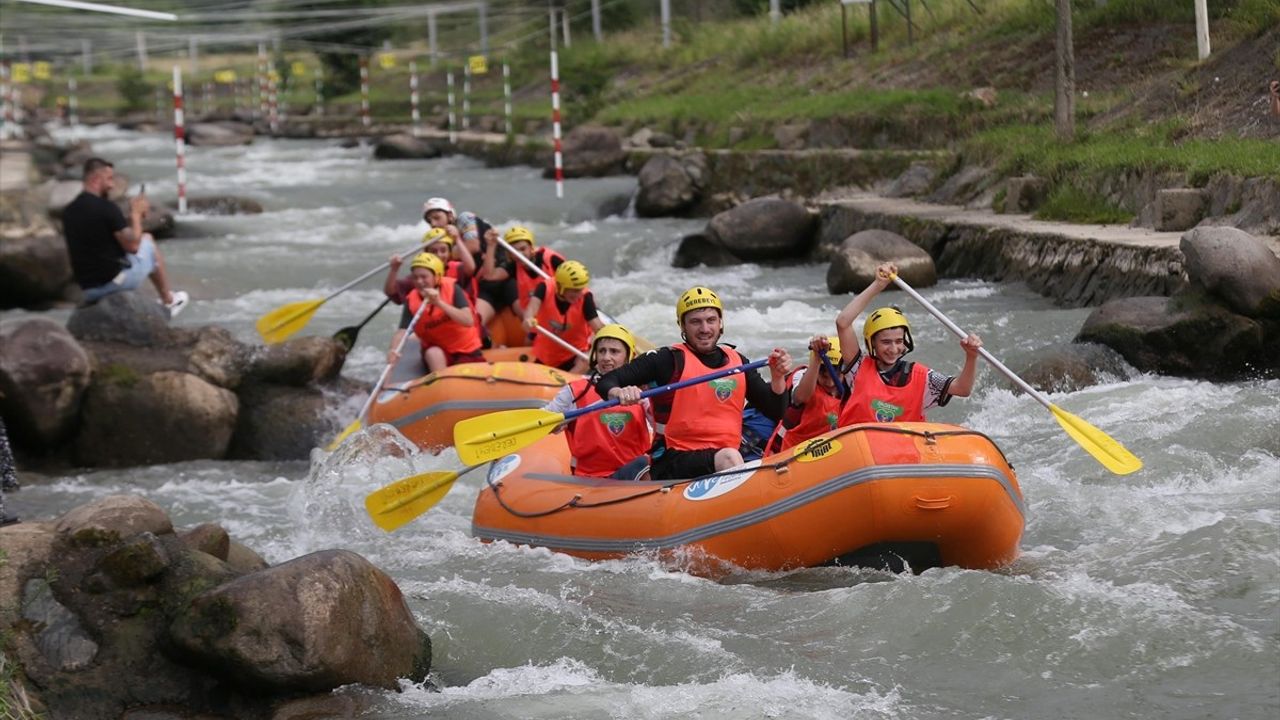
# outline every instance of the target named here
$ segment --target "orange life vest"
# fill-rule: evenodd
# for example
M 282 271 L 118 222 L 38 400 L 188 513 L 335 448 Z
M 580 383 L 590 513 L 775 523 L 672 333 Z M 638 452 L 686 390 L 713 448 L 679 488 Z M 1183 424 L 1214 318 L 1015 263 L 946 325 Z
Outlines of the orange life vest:
M 573 346 L 585 352 L 589 349 L 591 329 L 585 317 L 583 308 L 584 302 L 590 291 L 586 291 L 562 313 L 559 308 L 559 299 L 554 291 L 555 283 L 544 283 L 545 297 L 541 303 L 536 318 L 539 325 L 555 334 Z M 533 354 L 542 364 L 554 367 L 558 367 L 573 358 L 574 354 L 538 331 L 532 343 Z
M 448 316 L 441 307 L 432 305 L 414 326 L 413 330 L 418 337 L 424 350 L 433 346 L 438 346 L 450 353 L 467 353 L 478 351 L 481 347 L 480 333 L 476 325 L 469 326 L 461 325 Z M 456 293 L 456 279 L 446 277 L 440 279 L 438 289 L 445 302 L 451 303 Z M 423 296 L 416 287 L 406 297 L 407 308 L 411 315 L 416 314 L 424 301 Z M 468 300 L 466 310 L 470 313 L 474 312 Z
M 747 380 L 743 374 L 736 374 L 684 388 L 668 394 L 671 403 L 662 408 L 662 416 L 658 416 L 658 407 L 655 403 L 655 418 L 659 423 L 659 432 L 664 435 L 666 448 L 682 451 L 704 449 L 739 448 L 742 435 L 742 418 L 745 405 Z M 730 347 L 721 346 L 729 361 L 720 368 L 710 368 L 703 364 L 696 354 L 684 344 L 671 345 L 673 352 L 684 356 L 681 375 L 672 382 L 687 380 L 716 371 L 744 364 L 742 356 Z
M 513 260 L 517 266 L 516 270 L 517 296 L 516 304 L 521 314 L 525 311 L 532 292 L 544 279 L 519 260 Z M 556 251 L 546 247 L 535 249 L 532 261 L 541 268 L 548 278 L 554 278 L 556 268 L 552 260 L 564 261 L 564 257 Z M 548 280 L 548 284 L 554 289 L 554 280 Z
M 778 425 L 777 435 L 782 438 L 780 450 L 785 450 L 819 435 L 838 428 L 843 403 L 841 399 L 820 384 L 815 386 L 814 393 L 802 407 L 799 419 L 792 426 L 787 426 L 786 419 Z M 792 386 L 795 372 L 806 367 L 800 366 L 788 376 L 788 385 Z M 806 369 L 806 372 L 821 372 L 820 368 Z
M 912 363 L 909 382 L 900 388 L 887 385 L 879 375 L 874 357 L 863 355 L 853 381 L 852 392 L 841 413 L 839 423 L 841 427 L 859 423 L 925 421 L 923 402 L 929 369 L 920 363 Z
M 566 433 L 569 447 L 575 463 L 574 472 L 578 475 L 594 477 L 607 477 L 628 462 L 649 451 L 652 440 L 643 404 L 617 406 L 582 416 L 567 426 Z M 586 377 L 568 384 L 577 408 L 583 408 L 602 399 Z

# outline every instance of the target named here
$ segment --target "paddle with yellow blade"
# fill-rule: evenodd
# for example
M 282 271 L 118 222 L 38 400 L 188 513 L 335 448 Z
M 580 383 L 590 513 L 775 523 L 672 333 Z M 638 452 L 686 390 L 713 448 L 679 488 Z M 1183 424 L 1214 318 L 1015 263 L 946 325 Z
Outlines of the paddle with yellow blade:
M 454 427 L 454 443 L 460 459 L 468 465 L 484 463 L 518 451 L 545 436 L 564 423 L 581 416 L 619 405 L 619 399 L 610 399 L 564 413 L 557 413 L 535 408 L 497 412 L 460 421 Z M 765 359 L 725 369 L 690 379 L 642 391 L 640 398 L 645 398 L 756 369 L 767 364 L 769 360 Z
M 1117 441 L 1084 420 L 1052 404 L 1047 397 L 1032 387 L 983 348 L 978 348 L 979 354 L 990 364 L 1051 412 L 1068 435 L 1112 473 L 1122 475 L 1134 472 L 1142 467 L 1142 461 Z M 895 284 L 910 295 L 950 330 L 962 339 L 968 334 L 898 276 L 893 275 L 892 279 Z
M 361 428 L 363 420 L 369 412 L 374 401 L 393 368 L 395 363 L 389 362 L 384 368 L 357 416 L 356 420 L 345 428 L 325 449 L 330 452 L 336 449 L 347 437 Z M 413 333 L 413 329 L 422 315 L 433 303 L 424 301 L 412 317 L 409 324 L 394 348 L 394 352 L 399 355 Z
M 264 314 L 256 322 L 255 327 L 266 344 L 275 344 L 286 340 L 304 327 L 320 307 L 333 298 L 390 266 L 389 260 L 365 273 L 321 299 L 300 301 L 286 304 Z M 421 245 L 416 245 L 400 255 L 407 255 L 420 249 Z
M 498 237 L 497 242 L 502 247 L 513 257 L 549 283 L 554 284 L 554 280 L 538 265 L 514 248 L 504 239 Z M 654 344 L 636 335 L 636 345 L 635 352 L 640 353 L 654 349 Z M 605 311 L 597 306 L 597 313 L 606 324 L 615 324 L 616 320 L 608 315 Z
M 428 510 L 443 499 L 458 478 L 482 465 L 476 465 L 460 471 L 434 471 L 422 473 L 404 478 L 370 493 L 365 500 L 366 511 L 375 524 L 385 531 L 390 532 L 406 524 Z

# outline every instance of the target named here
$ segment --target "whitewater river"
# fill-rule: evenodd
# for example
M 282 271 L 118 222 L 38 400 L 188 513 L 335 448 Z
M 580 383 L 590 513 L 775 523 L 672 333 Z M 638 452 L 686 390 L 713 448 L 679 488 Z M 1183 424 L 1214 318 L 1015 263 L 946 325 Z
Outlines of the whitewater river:
M 136 491 L 168 510 L 178 526 L 215 521 L 275 563 L 326 547 L 353 549 L 393 575 L 435 645 L 431 683 L 393 692 L 346 690 L 367 697 L 371 718 L 1273 718 L 1280 698 L 1280 382 L 1218 384 L 1134 374 L 1052 400 L 1112 435 L 1146 462 L 1144 470 L 1126 477 L 1111 476 L 1064 434 L 1045 408 L 1008 390 L 988 368 L 974 397 L 932 414 L 930 419 L 967 425 L 993 436 L 1017 468 L 1030 513 L 1018 563 L 1001 573 L 944 569 L 900 577 L 847 569 L 820 569 L 781 575 L 744 574 L 719 583 L 665 570 L 647 558 L 601 563 L 469 538 L 469 521 L 481 473 L 465 476 L 436 508 L 392 535 L 379 531 L 363 516 L 363 495 L 408 473 L 460 466 L 454 454 L 389 458 L 372 438 L 337 458 L 316 451 L 311 463 L 197 462 L 147 468 L 24 476 L 26 487 L 9 497 L 11 512 L 46 518 L 103 495 Z M 181 324 L 219 323 L 249 341 L 256 316 L 287 301 L 321 297 L 421 237 L 420 204 L 439 193 L 501 227 L 524 222 L 545 242 L 589 264 L 602 306 L 655 343 L 675 340 L 673 299 L 693 283 L 714 287 L 727 304 L 726 338 L 755 358 L 777 343 L 800 355 L 810 333 L 832 330 L 834 315 L 848 298 L 827 295 L 824 265 L 677 270 L 669 265 L 678 238 L 702 222 L 600 217 L 599 206 L 634 189 L 631 177 L 569 182 L 564 202 L 533 168 L 487 169 L 471 159 L 375 163 L 368 148 L 343 149 L 322 141 L 260 141 L 249 148 L 189 150 L 190 194 L 239 193 L 262 201 L 266 214 L 234 218 L 182 218 L 181 237 L 163 243 L 176 284 L 194 297 Z M 1070 340 L 1089 311 L 1060 309 L 1020 285 L 949 279 L 923 293 L 1010 365 L 1037 348 Z M 86 131 L 99 151 L 157 198 L 174 197 L 172 140 L 105 129 Z M 917 358 L 946 371 L 957 372 L 963 356 L 949 333 L 901 294 L 894 295 L 914 321 Z M 322 307 L 307 331 L 326 334 L 358 320 L 379 302 L 378 282 L 369 282 Z M 364 330 L 344 372 L 370 381 L 377 375 L 395 317 L 389 310 Z

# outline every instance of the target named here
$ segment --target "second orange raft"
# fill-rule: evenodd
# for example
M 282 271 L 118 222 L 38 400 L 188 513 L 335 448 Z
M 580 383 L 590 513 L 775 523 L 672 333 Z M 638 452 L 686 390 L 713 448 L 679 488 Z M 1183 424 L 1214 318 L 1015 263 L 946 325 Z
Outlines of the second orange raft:
M 538 546 L 589 559 L 617 558 L 635 552 L 658 555 L 665 563 L 696 574 L 718 577 L 735 569 L 778 571 L 834 564 L 921 570 L 937 565 L 992 570 L 1014 561 L 1025 523 L 1023 498 L 1014 471 L 998 447 L 986 435 L 958 426 L 927 423 L 861 424 L 836 430 L 782 454 L 765 457 L 738 470 L 692 481 L 617 481 L 573 476 L 568 472 L 569 453 L 562 434 L 552 435 L 493 464 L 474 508 L 472 534 L 480 539 Z

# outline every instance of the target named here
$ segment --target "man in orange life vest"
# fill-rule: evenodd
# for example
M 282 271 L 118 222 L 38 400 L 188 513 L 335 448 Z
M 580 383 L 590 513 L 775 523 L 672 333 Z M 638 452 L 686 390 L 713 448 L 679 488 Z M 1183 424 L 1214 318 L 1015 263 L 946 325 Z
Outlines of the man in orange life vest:
M 647 454 L 652 442 L 650 427 L 651 407 L 648 398 L 637 404 L 616 407 L 581 416 L 565 426 L 569 448 L 573 457 L 574 473 L 583 476 L 634 479 L 648 464 Z M 548 412 L 563 413 L 590 405 L 601 400 L 595 389 L 595 382 L 603 375 L 631 361 L 635 355 L 635 339 L 626 328 L 617 323 L 602 326 L 595 334 L 590 351 L 593 375 L 568 383 L 543 409 Z
M 587 371 L 588 362 L 537 330 L 539 326 L 553 333 L 569 344 L 583 351 L 587 350 L 592 332 L 600 329 L 605 325 L 598 315 L 592 292 L 587 287 L 591 278 L 587 269 L 581 262 L 570 260 L 561 264 L 555 272 L 553 286 L 542 280 L 532 291 L 524 312 L 525 326 L 534 334 L 532 351 L 537 363 L 577 373 Z
M 408 293 L 399 328 L 392 340 L 392 349 L 388 354 L 388 364 L 394 364 L 400 359 L 396 349 L 413 317 L 424 302 L 430 305 L 412 329 L 421 343 L 424 362 L 431 373 L 455 364 L 471 362 L 483 362 L 479 330 L 475 324 L 473 310 L 462 289 L 453 278 L 444 277 L 444 266 L 436 255 L 422 251 L 411 263 L 411 273 L 416 287 Z
M 868 422 L 925 421 L 925 411 L 932 407 L 946 405 L 952 396 L 967 397 L 972 391 L 976 380 L 978 351 L 982 344 L 981 339 L 972 333 L 959 342 L 966 359 L 960 375 L 951 377 L 904 359 L 914 346 L 907 318 L 895 307 L 883 307 L 871 313 L 864 326 L 865 353 L 860 351 L 849 360 L 843 370 L 851 392 L 840 417 L 839 426 Z M 891 283 L 898 269 L 891 262 L 878 266 L 876 279 L 852 300 L 837 316 L 836 324 L 841 347 L 858 347 L 853 323 L 876 296 Z
M 777 440 L 777 450 L 786 450 L 819 435 L 836 429 L 847 392 L 842 380 L 832 377 L 822 359 L 824 354 L 833 368 L 839 368 L 841 363 L 840 343 L 837 337 L 815 336 L 809 343 L 809 364 L 795 369 L 789 377 L 791 401 L 775 433 Z M 766 447 L 776 447 L 772 439 Z
M 563 255 L 547 247 L 537 247 L 534 235 L 528 228 L 521 226 L 513 226 L 504 236 L 504 240 L 543 271 L 547 277 L 556 277 L 556 271 L 565 260 Z M 516 295 L 515 306 L 518 313 L 525 315 L 529 299 L 532 293 L 543 280 L 542 276 L 517 259 L 513 259 L 515 266 Z
M 473 257 L 456 243 L 456 227 L 431 227 L 423 236 L 423 250 L 439 257 L 445 267 L 445 277 L 452 278 L 467 294 L 468 299 L 474 305 L 476 298 L 472 292 L 473 284 L 471 280 L 475 273 L 476 266 Z M 402 257 L 393 254 L 389 260 L 389 269 L 384 284 L 384 294 L 397 304 L 402 304 L 405 298 L 415 285 L 413 277 L 397 278 L 402 262 Z
M 696 477 L 742 465 L 741 445 L 743 409 L 747 400 L 774 423 L 780 419 L 786 402 L 786 376 L 790 368 L 790 355 L 782 348 L 774 348 L 769 357 L 771 381 L 767 383 L 753 371 L 702 383 L 652 398 L 658 433 L 654 444 L 651 477 L 656 480 Z M 676 305 L 676 316 L 685 343 L 658 348 L 603 376 L 597 384 L 597 392 L 603 397 L 619 400 L 624 405 L 637 403 L 643 387 L 650 384 L 663 385 L 704 375 L 719 369 L 751 362 L 729 345 L 721 345 L 723 304 L 715 293 L 706 287 L 694 287 L 682 294 Z

